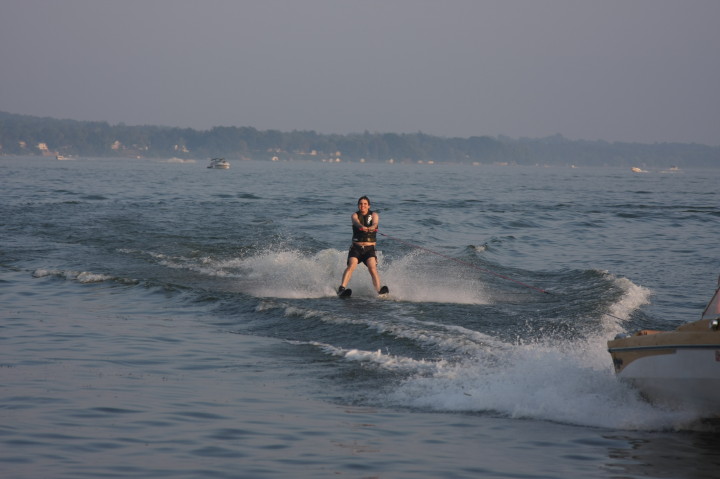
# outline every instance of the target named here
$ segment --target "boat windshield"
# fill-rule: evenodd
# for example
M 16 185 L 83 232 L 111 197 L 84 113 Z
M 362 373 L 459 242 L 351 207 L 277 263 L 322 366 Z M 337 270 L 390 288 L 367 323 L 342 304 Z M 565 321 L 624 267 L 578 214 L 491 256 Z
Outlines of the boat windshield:
M 716 319 L 720 319 L 720 286 L 716 291 L 710 302 L 708 304 L 702 315 L 701 319 L 709 319 L 711 320 Z

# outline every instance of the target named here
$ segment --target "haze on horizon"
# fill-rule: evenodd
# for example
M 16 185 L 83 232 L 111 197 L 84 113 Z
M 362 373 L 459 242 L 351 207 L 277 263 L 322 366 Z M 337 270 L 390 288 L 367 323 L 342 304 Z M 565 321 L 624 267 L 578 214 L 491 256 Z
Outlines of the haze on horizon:
M 574 139 L 651 143 L 676 142 L 720 145 L 720 28 L 720 2 L 713 0 L 362 0 L 123 0 L 4 0 L 0 6 L 0 110 L 20 114 L 143 125 L 160 125 L 206 129 L 216 126 L 244 126 L 285 131 L 302 130 L 341 134 L 366 132 L 423 133 L 445 137 L 498 136 L 539 138 L 558 134 Z

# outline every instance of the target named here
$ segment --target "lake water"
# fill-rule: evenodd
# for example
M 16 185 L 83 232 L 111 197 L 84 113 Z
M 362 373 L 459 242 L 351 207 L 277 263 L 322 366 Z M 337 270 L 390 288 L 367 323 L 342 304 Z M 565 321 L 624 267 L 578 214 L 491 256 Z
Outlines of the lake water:
M 716 478 L 720 464 L 720 428 L 697 411 L 673 411 L 652 406 L 615 377 L 605 343 L 618 333 L 643 328 L 668 329 L 699 318 L 720 274 L 716 240 L 720 217 L 719 170 L 634 173 L 627 169 L 233 161 L 230 170 L 209 170 L 204 162 L 144 160 L 1 158 L 0 169 L 0 474 L 4 478 L 152 477 L 189 478 L 345 477 L 350 478 Z M 368 195 L 380 217 L 380 275 L 391 291 L 388 298 L 376 298 L 363 266 L 352 277 L 353 298 L 341 300 L 335 296 L 351 239 L 350 216 L 360 195 Z

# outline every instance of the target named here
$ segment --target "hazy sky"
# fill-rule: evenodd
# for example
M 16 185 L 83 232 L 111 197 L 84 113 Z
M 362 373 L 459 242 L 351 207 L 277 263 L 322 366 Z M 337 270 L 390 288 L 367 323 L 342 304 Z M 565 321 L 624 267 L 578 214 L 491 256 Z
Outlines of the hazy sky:
M 418 132 L 441 136 L 501 135 L 538 138 L 559 133 L 570 139 L 644 142 L 693 142 L 720 146 L 720 0 L 79 0 L 0 0 L 0 110 L 14 113 L 138 125 L 151 124 L 207 129 L 216 126 L 251 126 L 259 129 L 314 130 L 319 133 Z

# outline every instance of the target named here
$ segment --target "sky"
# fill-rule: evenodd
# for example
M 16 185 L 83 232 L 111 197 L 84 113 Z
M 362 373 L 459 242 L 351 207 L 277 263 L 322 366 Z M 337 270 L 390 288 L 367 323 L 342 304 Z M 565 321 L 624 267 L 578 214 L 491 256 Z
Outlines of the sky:
M 263 130 L 313 130 L 319 133 L 423 133 L 444 137 L 499 136 L 538 138 L 560 134 L 569 139 L 649 143 L 678 142 L 720 146 L 720 0 L 103 0 L 0 0 L 0 111 L 28 115 L 142 125 L 162 125 L 205 130 L 217 126 L 248 126 Z

